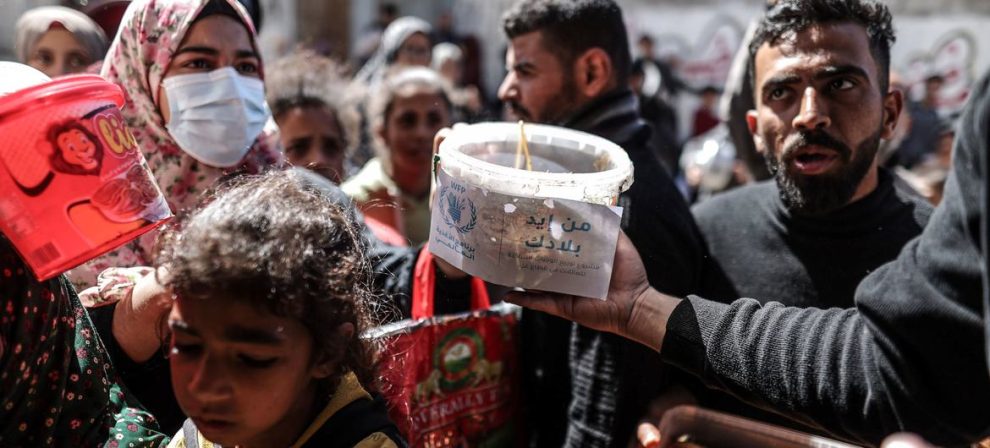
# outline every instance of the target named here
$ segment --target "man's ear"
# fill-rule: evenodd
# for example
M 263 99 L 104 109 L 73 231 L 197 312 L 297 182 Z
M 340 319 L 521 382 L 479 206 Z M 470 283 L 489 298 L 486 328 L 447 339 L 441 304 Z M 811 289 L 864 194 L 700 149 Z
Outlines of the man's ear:
M 884 96 L 883 103 L 883 125 L 881 138 L 888 139 L 893 137 L 894 133 L 899 117 L 903 110 L 904 104 L 903 93 L 898 89 L 893 89 Z
M 766 155 L 766 145 L 758 131 L 757 110 L 751 110 L 746 113 L 746 121 L 748 129 L 751 134 L 756 148 L 759 153 Z
M 575 84 L 580 93 L 587 98 L 595 98 L 608 91 L 613 87 L 613 80 L 614 70 L 610 56 L 603 49 L 595 47 L 588 50 L 578 57 L 574 64 L 575 78 Z

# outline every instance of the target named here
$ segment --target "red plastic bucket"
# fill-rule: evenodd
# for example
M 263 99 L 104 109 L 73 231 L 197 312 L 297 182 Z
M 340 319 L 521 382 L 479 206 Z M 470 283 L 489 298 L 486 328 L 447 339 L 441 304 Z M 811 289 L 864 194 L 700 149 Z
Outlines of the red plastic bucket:
M 120 88 L 95 75 L 76 75 L 28 88 L 0 98 L 0 230 L 13 244 L 39 280 L 46 280 L 120 246 L 167 221 L 172 214 L 119 110 L 125 100 Z

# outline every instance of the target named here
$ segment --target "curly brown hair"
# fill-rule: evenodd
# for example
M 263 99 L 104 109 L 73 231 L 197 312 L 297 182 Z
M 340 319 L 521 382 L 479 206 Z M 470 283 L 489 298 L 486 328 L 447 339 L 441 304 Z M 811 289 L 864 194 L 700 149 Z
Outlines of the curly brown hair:
M 321 385 L 333 391 L 344 373 L 354 372 L 365 388 L 374 388 L 374 350 L 360 335 L 372 325 L 368 309 L 373 300 L 371 268 L 366 255 L 366 241 L 362 238 L 352 212 L 344 209 L 318 185 L 297 169 L 254 176 L 239 176 L 218 190 L 206 204 L 166 230 L 159 241 L 160 250 L 155 264 L 168 270 L 168 276 L 159 280 L 179 297 L 207 300 L 217 297 L 241 299 L 279 316 L 298 320 L 311 332 L 316 350 L 313 362 L 322 359 L 340 360 L 337 371 Z M 353 323 L 354 335 L 347 339 L 335 330 L 343 323 Z

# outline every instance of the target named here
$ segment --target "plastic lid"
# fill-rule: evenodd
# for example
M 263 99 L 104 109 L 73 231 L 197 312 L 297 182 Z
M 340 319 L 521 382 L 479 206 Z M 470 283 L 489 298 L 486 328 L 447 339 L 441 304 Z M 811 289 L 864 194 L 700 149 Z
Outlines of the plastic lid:
M 123 93 L 119 87 L 96 75 L 85 74 L 83 75 L 72 75 L 60 78 L 50 82 L 25 88 L 0 98 L 0 123 L 22 113 L 35 112 L 40 108 L 60 105 L 69 102 L 84 100 L 103 100 L 114 103 L 118 107 L 122 107 L 124 103 Z
M 5 61 L 0 61 L 0 96 L 4 96 L 33 86 L 43 84 L 51 81 L 51 78 L 46 75 L 42 72 L 30 66 L 18 63 Z

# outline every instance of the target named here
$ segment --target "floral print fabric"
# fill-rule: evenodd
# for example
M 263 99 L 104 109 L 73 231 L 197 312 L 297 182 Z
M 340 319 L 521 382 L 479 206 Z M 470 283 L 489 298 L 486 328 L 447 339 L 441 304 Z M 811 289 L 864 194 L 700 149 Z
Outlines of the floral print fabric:
M 201 197 L 223 177 L 236 172 L 257 173 L 269 167 L 282 166 L 283 158 L 275 137 L 266 133 L 260 136 L 239 166 L 227 169 L 216 168 L 200 163 L 181 150 L 169 134 L 158 108 L 159 101 L 158 94 L 160 85 L 177 49 L 199 13 L 209 0 L 136 0 L 129 7 L 121 23 L 121 28 L 107 53 L 101 75 L 123 89 L 127 100 L 122 112 L 172 210 L 178 214 L 196 205 Z M 134 242 L 74 270 L 69 275 L 79 289 L 95 285 L 98 273 L 109 267 L 128 267 L 150 264 L 155 237 L 158 232 L 152 231 Z M 256 48 L 254 27 L 246 11 L 235 0 L 227 0 L 236 11 L 248 28 Z
M 41 283 L 37 281 L 6 239 L 0 236 L 0 446 L 131 447 L 164 447 L 168 439 L 158 432 L 154 418 L 131 401 L 117 380 L 108 355 L 87 314 L 64 276 Z

